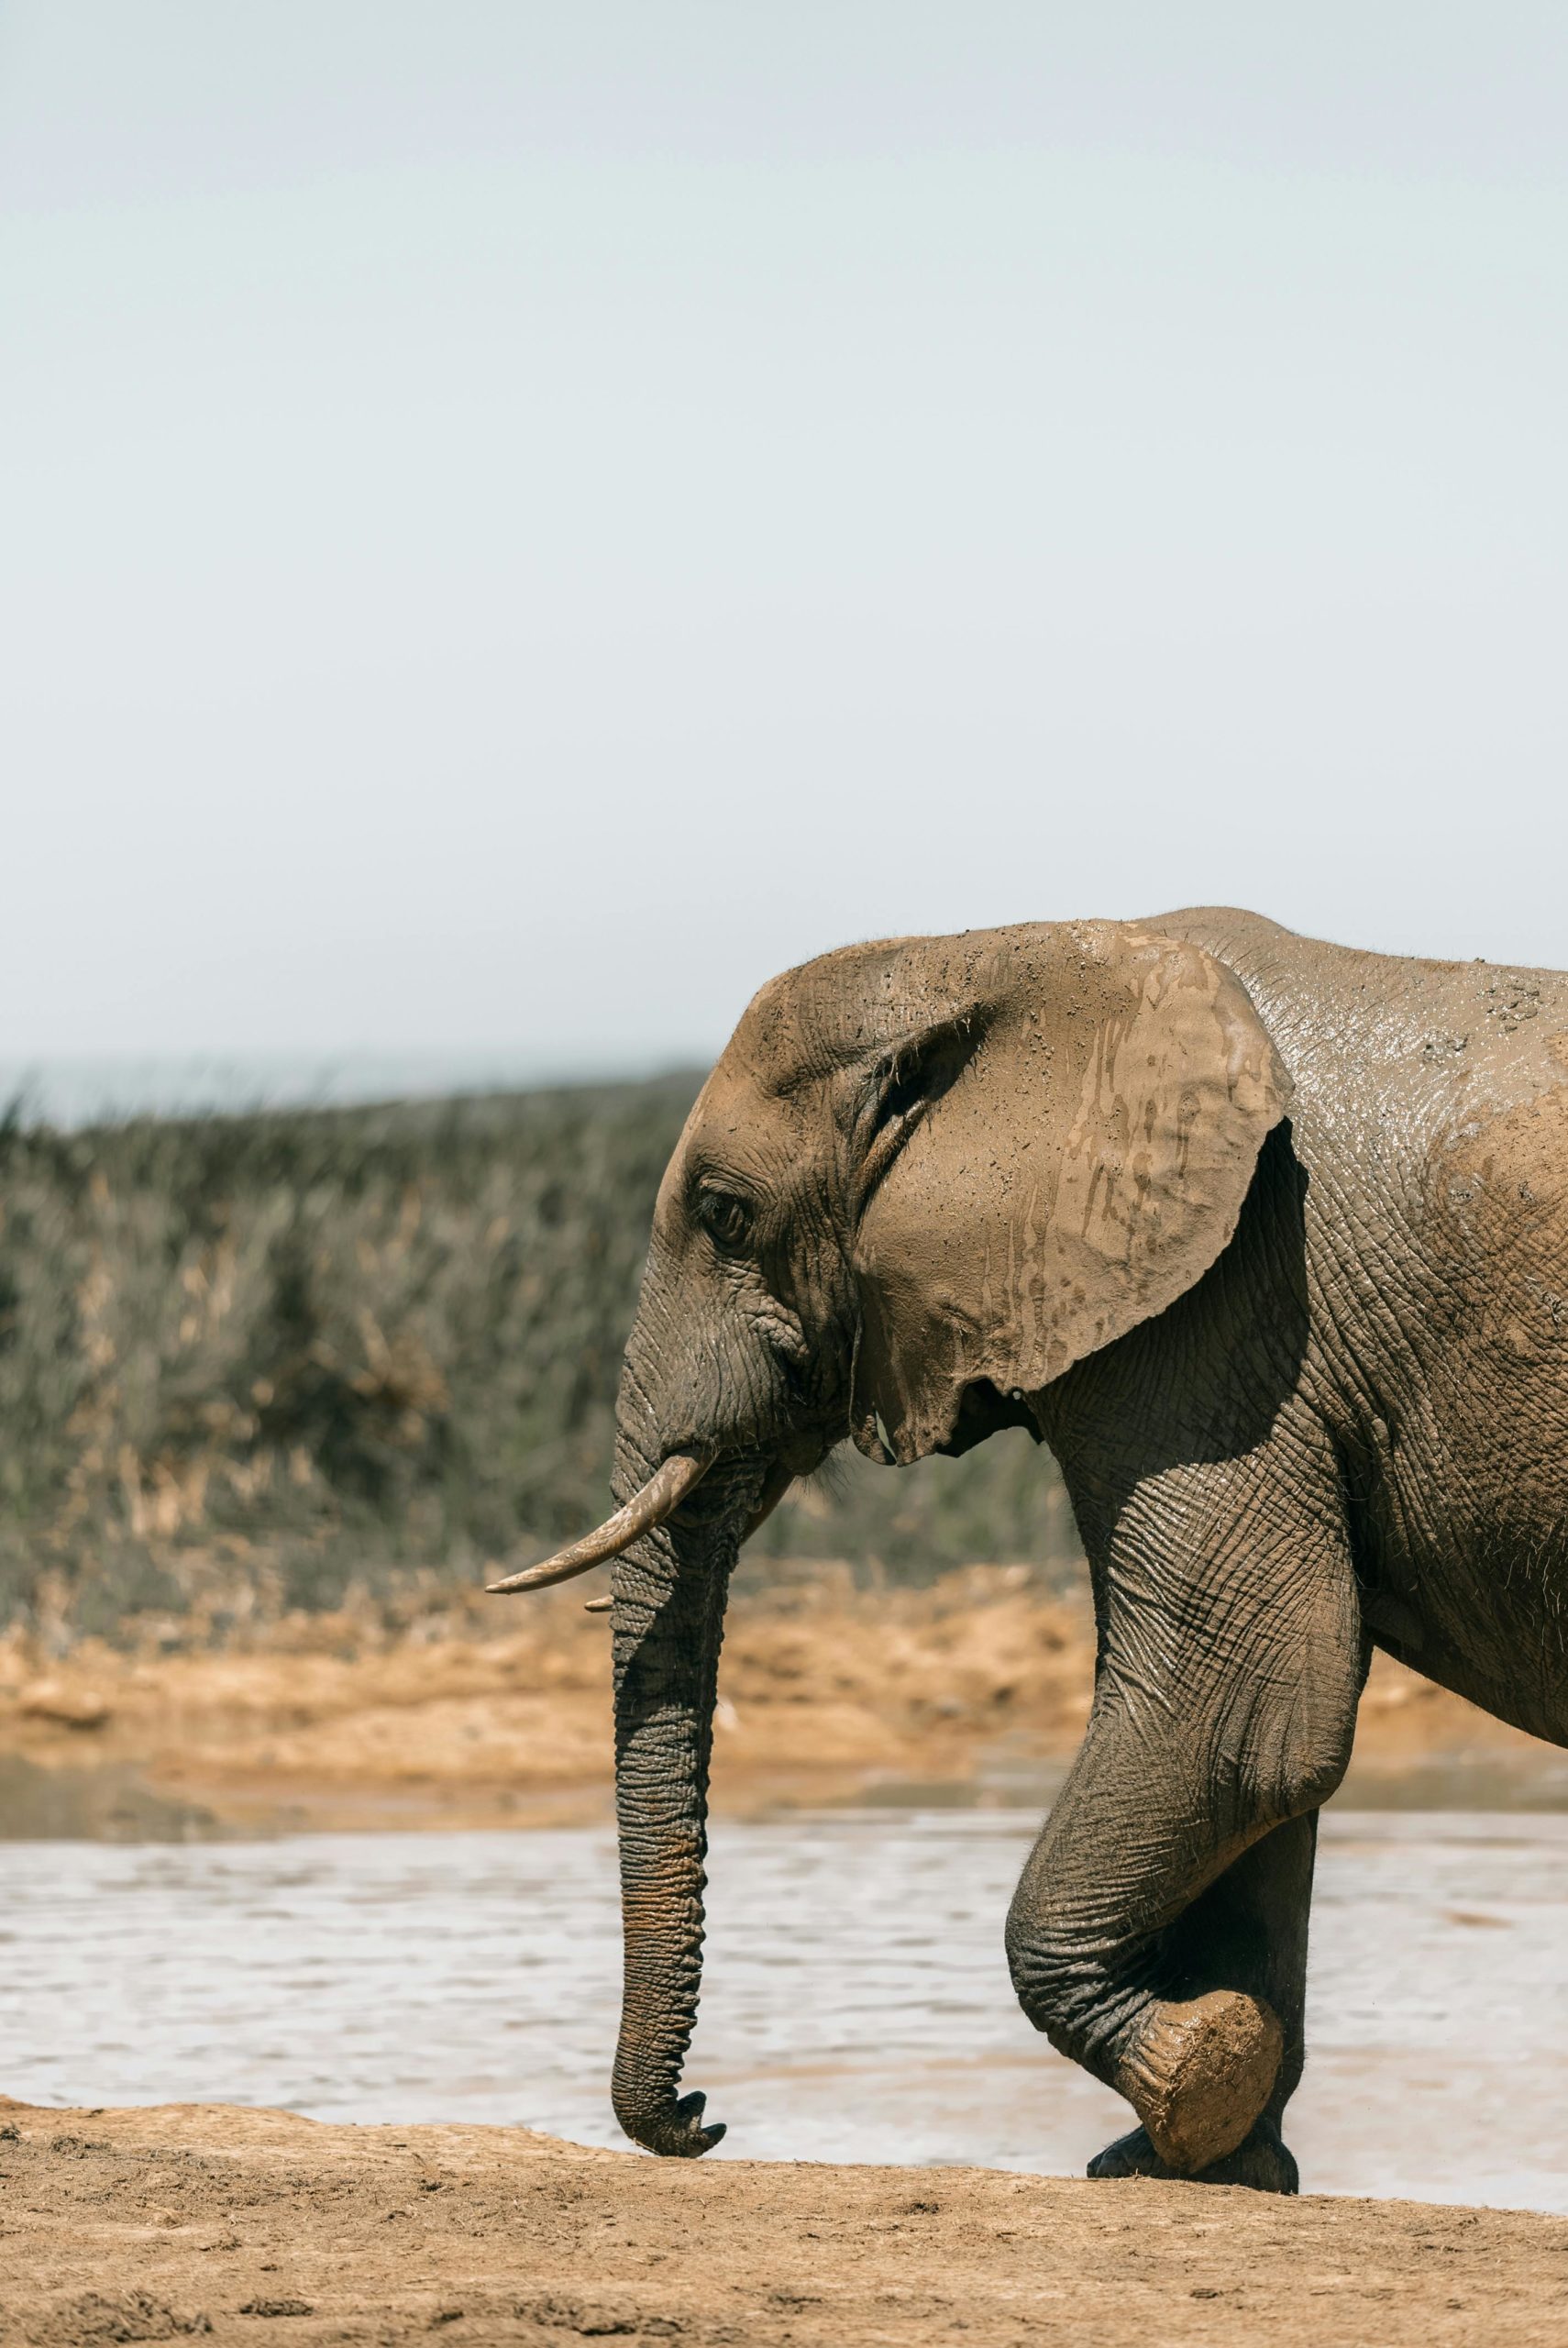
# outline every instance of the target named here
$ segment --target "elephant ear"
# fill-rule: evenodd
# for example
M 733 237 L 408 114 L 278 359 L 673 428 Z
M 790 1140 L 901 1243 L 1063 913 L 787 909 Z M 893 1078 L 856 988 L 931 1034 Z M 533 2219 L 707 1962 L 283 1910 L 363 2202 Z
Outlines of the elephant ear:
M 862 1310 L 851 1412 L 856 1443 L 871 1456 L 908 1463 L 934 1450 L 966 1448 L 960 1428 L 966 1390 L 983 1380 L 1002 1395 L 1033 1394 L 1083 1358 L 1165 1309 L 1210 1268 L 1233 1235 L 1264 1137 L 1286 1113 L 1291 1084 L 1244 986 L 1231 969 L 1194 945 L 1121 925 L 1094 924 L 992 933 L 992 952 L 965 965 L 968 996 L 878 1061 L 870 1074 L 878 1093 L 858 1122 L 860 1187 L 854 1260 Z

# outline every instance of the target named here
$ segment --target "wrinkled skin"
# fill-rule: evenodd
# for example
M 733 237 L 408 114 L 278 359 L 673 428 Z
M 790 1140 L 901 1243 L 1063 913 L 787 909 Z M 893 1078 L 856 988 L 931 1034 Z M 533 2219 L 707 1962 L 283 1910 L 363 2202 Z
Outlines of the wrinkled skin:
M 1535 1734 L 1568 1742 L 1562 1471 L 1568 1434 L 1568 980 L 1556 974 L 1380 958 L 1303 940 L 1254 915 L 1208 910 L 1130 925 L 1053 925 L 849 948 L 786 975 L 752 1003 L 692 1113 L 664 1183 L 620 1401 L 616 1501 L 682 1450 L 713 1464 L 676 1513 L 616 1561 L 613 1611 L 626 1980 L 613 2101 L 627 2132 L 660 2154 L 701 2154 L 722 2133 L 679 2088 L 700 1986 L 706 1785 L 724 1592 L 738 1545 L 761 1510 L 846 1436 L 889 1463 L 966 1449 L 1002 1424 L 1026 1424 L 1060 1460 L 1092 1569 L 1099 1638 L 1095 1701 L 1081 1751 L 1019 1882 L 1006 1939 L 1020 2002 L 1051 2043 L 1129 2098 L 1141 2125 L 1093 2163 L 1091 2174 L 1171 2173 L 1292 2191 L 1297 2176 L 1279 2123 L 1301 2072 L 1303 1988 L 1317 1811 L 1344 1773 L 1371 1644 Z

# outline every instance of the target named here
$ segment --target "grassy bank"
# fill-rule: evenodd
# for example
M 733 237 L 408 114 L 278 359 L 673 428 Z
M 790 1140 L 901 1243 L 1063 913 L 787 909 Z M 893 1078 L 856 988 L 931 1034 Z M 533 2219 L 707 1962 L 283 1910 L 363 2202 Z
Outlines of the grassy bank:
M 690 1077 L 641 1083 L 373 1108 L 139 1123 L 70 1135 L 11 1125 L 0 1135 L 0 1611 L 57 1644 L 85 1633 L 217 1636 L 293 1610 L 333 1607 L 359 1589 L 388 1606 L 538 1554 L 602 1512 L 616 1380 L 657 1182 L 695 1089 Z M 1071 1523 L 1048 1458 L 1016 1434 L 961 1460 L 891 1474 L 858 1461 L 783 1506 L 756 1545 L 753 1574 L 771 1557 L 846 1558 L 864 1575 L 917 1581 L 970 1559 L 1034 1559 L 1071 1572 Z

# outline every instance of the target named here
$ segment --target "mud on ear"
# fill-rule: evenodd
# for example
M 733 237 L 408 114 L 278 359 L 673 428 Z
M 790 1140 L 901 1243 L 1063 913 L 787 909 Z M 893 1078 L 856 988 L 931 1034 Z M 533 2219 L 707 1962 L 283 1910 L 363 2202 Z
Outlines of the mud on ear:
M 859 1227 L 875 1195 L 920 1124 L 955 1084 L 983 1042 L 987 1022 L 978 1005 L 939 1016 L 867 1058 L 854 1073 L 846 1119 L 848 1148 L 847 1207 L 852 1221 Z M 857 1337 L 852 1384 L 852 1434 L 858 1449 L 882 1464 L 894 1464 L 895 1455 L 882 1439 L 878 1397 L 885 1386 L 882 1349 L 875 1334 L 868 1349 L 865 1320 Z
M 998 961 L 986 1003 L 933 1026 L 887 1056 L 856 1135 L 861 1168 L 854 1255 L 862 1315 L 853 1376 L 852 1434 L 869 1456 L 908 1462 L 938 1449 L 962 1448 L 986 1423 L 974 1394 L 1031 1394 L 1170 1304 L 1207 1271 L 1232 1236 L 1264 1139 L 1285 1113 L 1291 1084 L 1247 991 L 1232 971 L 1196 947 L 1120 925 L 1090 924 L 1028 930 Z
M 849 1132 L 851 1212 L 857 1221 L 917 1126 L 956 1081 L 982 1043 L 987 1021 L 977 1006 L 944 1017 L 878 1052 L 860 1072 L 852 1105 Z

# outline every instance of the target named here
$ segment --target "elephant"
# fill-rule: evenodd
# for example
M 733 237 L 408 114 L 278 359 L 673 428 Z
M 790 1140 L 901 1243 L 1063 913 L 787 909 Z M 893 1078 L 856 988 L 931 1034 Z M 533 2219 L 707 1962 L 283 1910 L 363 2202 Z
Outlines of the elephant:
M 1058 1461 L 1090 1566 L 1098 1640 L 1093 1700 L 1082 1744 L 1026 1863 L 1006 1922 L 1007 1958 L 1022 2010 L 1055 2047 L 1125 2097 L 1138 2124 L 1089 2164 L 1090 2176 L 1153 2175 L 1297 2190 L 1281 2121 L 1302 2071 L 1304 1986 L 1318 1811 L 1342 1782 L 1374 1646 L 1526 1732 L 1568 1743 L 1568 975 L 1387 956 L 1313 941 L 1244 911 L 1190 909 L 1147 920 L 1049 923 L 845 947 L 770 981 L 750 1003 L 696 1102 L 661 1186 L 617 1403 L 613 1518 L 562 1556 L 495 1587 L 536 1588 L 609 1559 L 625 1984 L 612 2100 L 626 2134 L 659 2155 L 700 2155 L 724 2132 L 680 2087 L 701 1985 L 708 1770 L 726 1588 L 738 1548 L 790 1486 L 846 1439 L 889 1466 L 964 1452 L 1001 1427 L 1025 1427 Z

